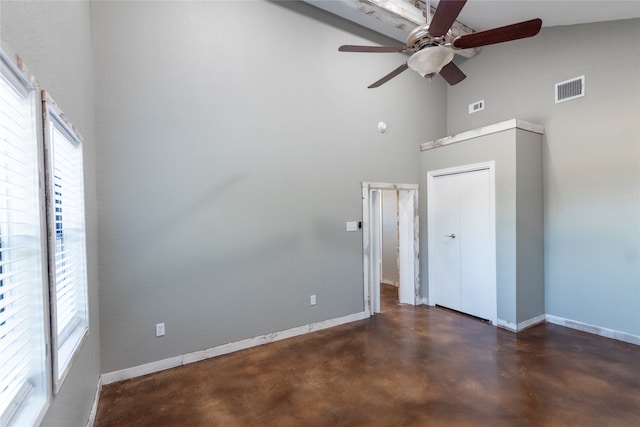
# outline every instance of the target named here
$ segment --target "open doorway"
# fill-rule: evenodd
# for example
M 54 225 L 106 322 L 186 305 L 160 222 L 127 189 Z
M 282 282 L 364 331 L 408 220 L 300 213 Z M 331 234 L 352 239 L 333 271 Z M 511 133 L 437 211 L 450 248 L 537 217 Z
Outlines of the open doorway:
M 393 282 L 392 273 L 383 274 L 383 229 L 385 221 L 383 209 L 383 200 L 388 199 L 387 204 L 392 203 L 391 209 L 385 209 L 392 212 L 394 199 L 396 214 L 390 219 L 397 223 L 396 258 L 397 284 L 398 298 L 399 302 L 414 305 L 420 300 L 419 250 L 418 209 L 418 184 L 400 184 L 364 182 L 362 186 L 363 210 L 363 261 L 364 283 L 364 300 L 365 310 L 369 315 L 381 312 L 381 282 Z M 390 196 L 385 192 L 391 192 Z
M 399 242 L 399 195 L 397 190 L 392 190 L 386 189 L 381 191 L 381 248 L 380 265 L 381 269 L 380 280 L 380 312 L 384 312 L 388 310 L 390 306 L 397 305 L 399 301 L 400 271 Z

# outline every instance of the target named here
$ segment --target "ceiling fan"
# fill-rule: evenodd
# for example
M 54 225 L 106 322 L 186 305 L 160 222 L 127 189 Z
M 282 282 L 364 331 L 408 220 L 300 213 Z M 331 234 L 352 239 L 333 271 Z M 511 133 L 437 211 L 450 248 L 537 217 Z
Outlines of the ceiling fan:
M 375 88 L 380 86 L 409 68 L 428 78 L 432 78 L 435 74 L 439 74 L 451 85 L 455 85 L 467 77 L 460 68 L 452 61 L 456 50 L 473 48 L 535 36 L 541 30 L 542 20 L 538 18 L 488 30 L 476 32 L 455 37 L 451 33 L 450 29 L 464 6 L 467 0 L 440 0 L 431 21 L 417 27 L 410 32 L 405 46 L 369 46 L 347 45 L 340 46 L 338 50 L 344 52 L 363 52 L 378 53 L 401 52 L 413 52 L 409 60 L 367 88 Z M 427 4 L 427 15 L 430 8 Z

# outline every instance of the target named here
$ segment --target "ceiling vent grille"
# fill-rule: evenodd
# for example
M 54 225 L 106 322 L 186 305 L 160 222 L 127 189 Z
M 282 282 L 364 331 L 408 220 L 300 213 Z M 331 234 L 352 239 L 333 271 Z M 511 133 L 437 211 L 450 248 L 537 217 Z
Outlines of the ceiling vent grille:
M 584 96 L 585 92 L 585 77 L 584 75 L 569 80 L 558 83 L 555 86 L 555 102 L 557 103 L 566 101 L 574 99 L 580 97 Z

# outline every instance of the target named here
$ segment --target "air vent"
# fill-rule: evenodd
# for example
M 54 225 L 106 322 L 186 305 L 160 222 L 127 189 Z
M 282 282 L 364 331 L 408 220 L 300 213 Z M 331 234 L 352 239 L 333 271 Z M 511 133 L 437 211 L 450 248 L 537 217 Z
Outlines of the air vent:
M 471 114 L 479 111 L 484 109 L 484 100 L 481 100 L 474 103 L 470 104 L 469 105 L 469 114 Z
M 574 99 L 580 97 L 584 96 L 585 92 L 585 76 L 581 76 L 562 82 L 555 84 L 555 102 L 557 103 L 566 101 Z

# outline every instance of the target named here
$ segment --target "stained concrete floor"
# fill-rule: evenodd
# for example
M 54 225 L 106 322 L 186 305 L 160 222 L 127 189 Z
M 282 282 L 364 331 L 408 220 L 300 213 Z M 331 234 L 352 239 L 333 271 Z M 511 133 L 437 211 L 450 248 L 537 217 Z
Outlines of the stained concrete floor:
M 438 308 L 398 305 L 394 288 L 384 286 L 383 313 L 369 319 L 254 348 L 126 381 L 105 386 L 100 398 L 95 426 L 280 426 L 640 426 L 640 347 L 550 324 L 535 326 L 517 335 L 458 313 Z

